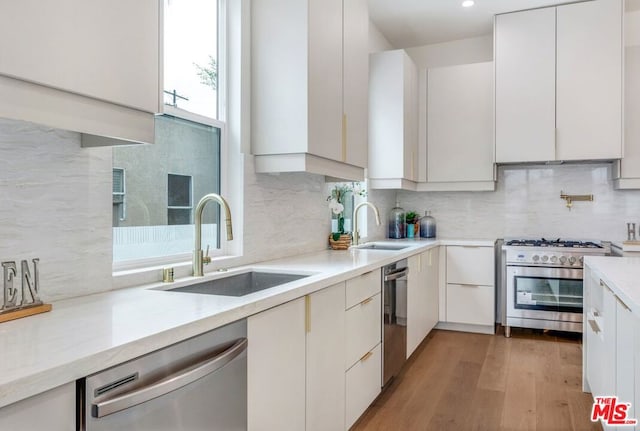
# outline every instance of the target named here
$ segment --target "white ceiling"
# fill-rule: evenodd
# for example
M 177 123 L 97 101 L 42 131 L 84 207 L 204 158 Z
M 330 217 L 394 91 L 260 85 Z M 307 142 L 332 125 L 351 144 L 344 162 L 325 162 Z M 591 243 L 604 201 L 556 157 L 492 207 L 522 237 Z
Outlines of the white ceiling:
M 396 48 L 404 48 L 462 39 L 492 34 L 493 16 L 496 14 L 559 4 L 568 2 L 565 0 L 475 0 L 475 6 L 466 9 L 461 6 L 462 0 L 368 0 L 371 20 L 392 45 Z

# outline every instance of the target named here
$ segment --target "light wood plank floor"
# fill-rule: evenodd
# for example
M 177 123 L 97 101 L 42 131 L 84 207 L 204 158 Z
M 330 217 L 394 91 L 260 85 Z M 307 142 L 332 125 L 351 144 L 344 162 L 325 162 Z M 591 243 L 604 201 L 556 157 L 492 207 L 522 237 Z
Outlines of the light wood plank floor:
M 591 396 L 581 391 L 581 373 L 582 351 L 579 334 L 567 334 L 519 329 L 514 328 L 509 339 L 500 334 L 486 335 L 438 330 L 434 330 L 414 353 L 401 372 L 352 429 L 356 431 L 390 430 L 461 431 L 510 431 L 529 430 L 542 431 L 601 430 L 600 425 L 590 422 L 589 417 L 592 404 Z

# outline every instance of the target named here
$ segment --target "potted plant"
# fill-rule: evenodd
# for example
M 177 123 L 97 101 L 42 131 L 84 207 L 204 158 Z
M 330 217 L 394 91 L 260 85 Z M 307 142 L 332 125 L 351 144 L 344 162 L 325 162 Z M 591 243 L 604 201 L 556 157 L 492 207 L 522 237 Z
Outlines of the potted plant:
M 417 212 L 411 211 L 406 213 L 407 236 L 408 238 L 412 238 L 416 236 L 416 232 L 420 233 L 419 232 L 419 220 L 420 218 Z
M 366 196 L 366 191 L 361 187 L 359 183 L 339 183 L 332 188 L 330 194 L 327 198 L 332 216 L 332 231 L 329 240 L 330 245 L 333 249 L 342 250 L 346 249 L 350 246 L 352 237 L 351 232 L 345 231 L 345 218 L 344 213 L 346 200 L 350 195 L 355 194 L 362 196 Z

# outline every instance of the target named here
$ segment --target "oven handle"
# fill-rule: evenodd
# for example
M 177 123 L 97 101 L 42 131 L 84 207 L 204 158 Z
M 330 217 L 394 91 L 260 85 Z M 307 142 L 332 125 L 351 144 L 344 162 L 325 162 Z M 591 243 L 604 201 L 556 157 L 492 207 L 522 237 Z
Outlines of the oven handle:
M 409 271 L 408 268 L 406 268 L 399 271 L 388 274 L 384 276 L 384 282 L 386 282 L 396 280 L 407 276 Z
M 213 356 L 192 366 L 188 367 L 157 382 L 118 396 L 108 400 L 92 404 L 92 416 L 98 418 L 114 413 L 145 402 L 163 395 L 192 383 L 206 376 L 223 367 L 245 351 L 247 347 L 247 338 L 241 338 L 228 348 L 222 352 L 218 352 Z

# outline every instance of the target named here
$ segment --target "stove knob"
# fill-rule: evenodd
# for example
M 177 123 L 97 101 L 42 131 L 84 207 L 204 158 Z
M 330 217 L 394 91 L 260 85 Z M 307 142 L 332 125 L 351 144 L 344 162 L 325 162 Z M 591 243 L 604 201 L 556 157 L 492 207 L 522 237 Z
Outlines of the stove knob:
M 542 261 L 545 262 L 546 262 L 550 259 L 549 258 L 547 255 L 543 255 L 542 257 Z
M 583 256 L 580 256 L 579 259 L 579 263 L 582 267 L 584 259 Z
M 572 256 L 570 257 L 569 258 L 569 262 L 572 266 L 573 265 L 576 263 L 576 257 Z
M 553 257 L 552 255 L 550 260 L 552 263 L 556 263 L 558 259 L 558 257 L 554 255 Z
M 560 262 L 563 264 L 565 264 L 567 260 L 567 257 L 565 256 L 561 256 L 560 258 Z
M 538 255 L 534 255 L 533 254 L 532 259 L 534 262 L 538 262 L 540 260 L 540 256 Z

